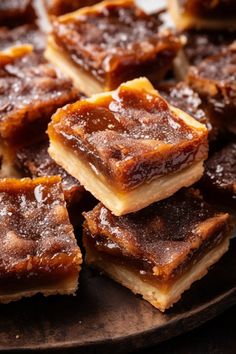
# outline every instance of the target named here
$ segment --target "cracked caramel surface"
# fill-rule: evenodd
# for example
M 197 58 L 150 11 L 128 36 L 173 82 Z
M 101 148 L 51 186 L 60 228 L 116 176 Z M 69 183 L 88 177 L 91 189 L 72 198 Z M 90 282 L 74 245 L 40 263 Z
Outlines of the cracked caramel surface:
M 58 70 L 54 69 L 51 65 L 47 64 L 41 56 L 33 52 L 18 58 L 13 58 L 6 64 L 0 65 L 0 135 L 4 138 L 9 139 L 20 140 L 29 139 L 33 131 L 36 135 L 45 130 L 52 113 L 59 107 L 78 98 L 78 92 L 74 88 L 71 81 L 63 76 Z
M 98 97 L 96 101 L 88 100 L 79 101 L 60 110 L 54 115 L 48 129 L 50 140 L 57 139 L 81 158 L 86 160 L 97 173 L 102 173 L 120 190 L 131 189 L 155 177 L 167 174 L 187 166 L 194 161 L 199 161 L 207 155 L 206 130 L 201 132 L 189 125 L 170 109 L 166 101 L 153 90 L 152 92 L 128 87 L 124 85 L 109 95 Z
M 88 8 L 71 16 L 66 16 L 53 20 L 53 36 L 57 45 L 67 53 L 72 60 L 86 71 L 91 73 L 99 82 L 106 83 L 110 90 L 115 88 L 122 82 L 140 75 L 146 75 L 159 71 L 163 76 L 168 69 L 172 61 L 181 45 L 180 40 L 174 35 L 166 30 L 161 33 L 158 28 L 160 24 L 160 20 L 155 16 L 150 16 L 134 5 L 134 1 L 111 1 L 102 3 L 95 7 Z
M 64 194 L 68 203 L 76 196 L 84 192 L 84 188 L 80 185 L 79 181 L 70 175 L 62 168 L 54 162 L 48 153 L 48 141 L 43 141 L 18 150 L 16 154 L 17 159 L 16 163 L 19 169 L 22 170 L 31 177 L 36 178 L 34 177 L 52 176 L 59 175 L 62 179 L 61 181 Z
M 65 273 L 75 272 L 81 261 L 80 251 L 76 243 L 72 226 L 69 221 L 59 177 L 46 177 L 33 180 L 27 179 L 18 180 L 16 179 L 1 179 L 0 184 L 0 233 L 1 237 L 0 256 L 0 271 L 1 277 L 0 284 L 4 287 L 4 281 L 16 281 L 23 277 L 28 278 L 29 284 L 33 278 L 45 279 L 56 278 L 61 274 Z M 27 283 L 27 279 L 24 279 L 22 284 Z
M 111 212 L 100 203 L 91 211 L 84 214 L 86 220 L 85 227 L 85 237 L 88 237 L 98 251 L 113 257 L 112 259 L 118 258 L 120 263 L 132 265 L 149 272 L 156 267 L 161 278 L 170 279 L 171 275 L 181 264 L 186 266 L 200 249 L 200 254 L 204 254 L 205 250 L 221 241 L 227 234 L 228 226 L 228 214 L 220 214 L 204 201 L 198 191 L 191 189 L 184 189 L 168 199 L 155 203 L 148 207 L 140 211 L 123 216 L 118 217 L 114 216 Z

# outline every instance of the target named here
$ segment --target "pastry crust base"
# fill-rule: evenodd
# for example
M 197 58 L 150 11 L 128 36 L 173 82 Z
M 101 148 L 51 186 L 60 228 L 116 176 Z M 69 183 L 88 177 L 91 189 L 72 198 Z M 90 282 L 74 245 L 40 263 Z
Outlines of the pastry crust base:
M 213 19 L 209 18 L 207 19 L 182 12 L 181 11 L 178 4 L 178 0 L 168 0 L 168 4 L 169 2 L 168 9 L 176 26 L 178 30 L 184 30 L 193 28 L 202 29 L 209 29 L 213 30 L 220 29 L 227 29 L 232 30 L 236 29 L 236 17 L 233 19 Z
M 45 58 L 54 65 L 58 67 L 63 73 L 71 78 L 76 88 L 83 92 L 86 96 L 90 96 L 97 93 L 109 90 L 110 89 L 105 87 L 91 75 L 74 63 L 69 57 L 69 56 L 64 53 L 55 42 L 52 36 L 49 36 L 48 42 L 46 50 L 44 54 Z
M 57 295 L 74 295 L 77 290 L 78 286 L 78 275 L 80 270 L 80 266 L 78 269 L 78 274 L 76 274 L 65 279 L 60 282 L 42 287 L 38 287 L 16 291 L 14 292 L 9 290 L 9 293 L 1 293 L 0 291 L 0 303 L 6 304 L 12 301 L 17 301 L 24 297 L 30 297 L 40 293 L 44 296 Z
M 86 250 L 86 261 L 88 264 L 95 265 L 98 269 L 102 270 L 113 279 L 131 290 L 135 294 L 140 294 L 146 300 L 161 311 L 163 312 L 169 308 L 181 298 L 182 293 L 190 288 L 193 282 L 198 280 L 208 273 L 208 268 L 218 261 L 228 249 L 229 245 L 229 236 L 219 244 L 219 245 L 203 256 L 201 260 L 195 264 L 181 277 L 171 284 L 169 288 L 164 290 L 159 286 L 144 280 L 141 276 L 139 278 L 138 273 L 125 266 L 114 263 L 111 259 L 107 260 L 97 251 L 93 248 L 84 239 L 84 243 Z
M 180 171 L 163 176 L 157 178 L 148 183 L 145 183 L 138 187 L 130 191 L 122 193 L 117 191 L 114 187 L 109 184 L 105 177 L 92 169 L 89 164 L 81 159 L 68 148 L 67 148 L 60 142 L 50 138 L 50 146 L 48 151 L 51 157 L 70 174 L 79 180 L 81 184 L 108 208 L 114 214 L 118 216 L 137 211 L 151 204 L 156 201 L 164 199 L 170 196 L 183 187 L 188 187 L 200 179 L 203 173 L 203 161 L 194 163 L 190 166 L 185 168 Z

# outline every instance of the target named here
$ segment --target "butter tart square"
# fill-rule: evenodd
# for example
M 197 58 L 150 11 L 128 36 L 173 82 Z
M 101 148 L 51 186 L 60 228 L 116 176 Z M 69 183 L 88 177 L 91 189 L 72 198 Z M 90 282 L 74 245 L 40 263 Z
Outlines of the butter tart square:
M 45 177 L 34 179 L 0 179 L 0 231 L 1 239 L 0 262 L 0 279 L 1 285 L 0 302 L 5 303 L 16 300 L 26 296 L 31 296 L 37 293 L 41 293 L 46 296 L 56 294 L 74 294 L 77 288 L 79 272 L 82 259 L 81 253 L 75 238 L 72 225 L 70 224 L 61 185 L 61 178 L 57 177 Z
M 48 127 L 48 133 L 50 141 L 49 153 L 54 160 L 70 174 L 79 180 L 81 184 L 116 215 L 120 215 L 139 210 L 154 202 L 168 197 L 184 186 L 190 186 L 199 179 L 203 172 L 203 162 L 208 156 L 207 128 L 186 113 L 168 104 L 153 87 L 145 77 L 122 84 L 116 91 L 94 95 L 90 98 L 78 101 L 59 110 L 53 115 L 52 120 Z
M 231 231 L 231 227 L 228 214 L 219 212 L 205 202 L 197 189 L 187 189 L 178 192 L 173 196 L 150 206 L 140 211 L 123 216 L 116 217 L 104 206 L 100 203 L 90 212 L 84 213 L 85 219 L 83 237 L 83 242 L 86 252 L 85 260 L 87 264 L 94 266 L 136 294 L 140 295 L 158 309 L 164 311 L 178 301 L 185 290 L 189 289 L 193 282 L 203 277 L 211 266 L 227 251 L 229 244 L 229 238 Z
M 146 76 L 153 82 L 158 82 L 170 68 L 174 58 L 182 45 L 181 40 L 169 30 L 159 30 L 161 22 L 157 16 L 147 14 L 137 6 L 133 0 L 113 0 L 102 2 L 93 6 L 83 8 L 69 14 L 54 19 L 52 24 L 53 28 L 51 36 L 49 37 L 47 49 L 45 54 L 46 58 L 71 77 L 79 90 L 89 96 L 95 93 L 116 89 L 122 82 L 141 76 Z
M 0 137 L 9 141 L 15 144 L 27 143 L 36 136 L 40 136 L 44 134 L 52 114 L 59 107 L 69 102 L 73 101 L 79 97 L 77 89 L 74 88 L 70 79 L 66 78 L 60 71 L 48 64 L 40 54 L 33 50 L 32 44 L 20 44 L 6 49 L 0 52 Z
M 201 96 L 205 103 L 205 108 L 210 120 L 223 131 L 229 131 L 236 134 L 236 121 L 235 117 L 236 113 L 236 87 L 235 83 L 236 75 L 236 42 L 233 43 L 217 54 L 209 57 L 205 59 L 197 65 L 190 67 L 187 78 L 189 85 Z

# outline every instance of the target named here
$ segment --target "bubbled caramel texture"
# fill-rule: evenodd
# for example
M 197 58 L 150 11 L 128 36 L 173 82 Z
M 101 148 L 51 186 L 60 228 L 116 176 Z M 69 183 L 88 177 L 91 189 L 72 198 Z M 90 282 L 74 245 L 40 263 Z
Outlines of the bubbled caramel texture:
M 0 247 L 1 251 L 0 264 L 0 270 L 4 278 L 4 274 L 13 272 L 23 262 L 32 259 L 32 268 L 35 262 L 40 262 L 39 272 L 47 271 L 46 267 L 50 266 L 50 262 L 53 263 L 53 258 L 64 253 L 69 256 L 74 254 L 78 249 L 71 224 L 69 222 L 59 177 L 46 177 L 33 180 L 28 179 L 20 180 L 9 179 L 0 181 L 0 230 L 1 240 Z M 63 261 L 60 266 L 63 267 Z
M 195 160 L 205 157 L 207 153 L 206 138 L 200 136 L 182 120 L 171 111 L 166 102 L 159 96 L 138 90 L 122 87 L 111 97 L 104 98 L 95 103 L 81 101 L 58 111 L 49 127 L 50 138 L 55 134 L 64 144 L 84 158 L 97 169 L 103 173 L 121 189 L 127 189 L 135 187 L 144 182 L 158 176 L 186 167 Z M 203 142 L 203 147 L 199 150 L 199 145 Z
M 16 155 L 17 159 L 16 163 L 19 169 L 31 177 L 35 177 L 50 176 L 60 175 L 63 190 L 67 203 L 71 200 L 75 194 L 81 193 L 85 190 L 76 179 L 70 175 L 62 168 L 54 162 L 48 153 L 48 141 L 43 141 L 36 144 L 31 145 L 18 150 Z
M 32 134 L 26 134 L 26 129 L 31 125 L 32 121 L 37 121 L 38 127 L 36 134 L 41 128 L 42 132 L 46 127 L 52 113 L 59 107 L 73 100 L 78 97 L 77 90 L 74 89 L 70 80 L 66 78 L 57 70 L 45 62 L 41 56 L 35 53 L 31 53 L 2 66 L 0 64 L 0 133 L 3 138 L 11 139 L 15 137 L 20 138 L 24 135 L 26 140 L 30 138 Z
M 208 241 L 213 237 L 212 243 L 214 243 L 214 239 L 224 228 L 224 222 L 214 222 L 205 227 L 200 227 L 211 218 L 217 215 L 217 212 L 204 202 L 198 191 L 190 189 L 180 191 L 173 196 L 167 199 L 154 204 L 140 211 L 123 216 L 116 217 L 106 208 L 101 203 L 90 212 L 84 214 L 90 235 L 94 239 L 98 246 L 103 239 L 108 241 L 103 243 L 103 251 L 106 253 L 116 255 L 116 246 L 123 255 L 131 259 L 144 261 L 152 266 L 156 266 L 160 268 L 165 267 L 171 271 L 181 262 L 186 261 L 194 250 L 198 250 L 201 245 L 207 245 Z M 109 248 L 109 241 L 111 244 Z
M 126 79 L 124 78 L 119 83 L 128 79 L 140 75 L 134 71 L 134 67 L 144 63 L 151 66 L 151 70 L 158 70 L 159 64 L 163 72 L 165 65 L 165 60 L 169 65 L 181 45 L 178 38 L 167 31 L 161 34 L 158 29 L 160 22 L 156 17 L 147 15 L 140 9 L 134 6 L 133 2 L 127 1 L 127 3 L 122 5 L 110 4 L 84 14 L 65 20 L 55 20 L 53 23 L 53 34 L 57 44 L 65 50 L 70 56 L 73 61 L 92 74 L 101 82 L 107 81 L 112 72 L 115 72 L 111 80 L 118 81 L 117 75 L 123 76 L 126 69 Z M 156 57 L 158 52 L 162 52 L 165 58 L 160 58 L 156 62 Z M 148 66 L 144 68 L 148 73 Z M 111 84 L 114 88 L 118 86 Z M 152 65 L 155 60 L 155 67 Z

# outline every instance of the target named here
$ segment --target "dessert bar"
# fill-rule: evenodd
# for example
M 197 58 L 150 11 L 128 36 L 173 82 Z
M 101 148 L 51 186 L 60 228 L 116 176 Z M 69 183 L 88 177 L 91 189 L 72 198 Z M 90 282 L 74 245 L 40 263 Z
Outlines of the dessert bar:
M 95 95 L 88 99 L 82 100 L 58 110 L 53 116 L 48 128 L 48 133 L 50 140 L 49 155 L 70 174 L 78 179 L 80 183 L 116 215 L 120 215 L 139 210 L 155 201 L 163 199 L 171 195 L 184 186 L 188 186 L 199 180 L 203 172 L 203 162 L 208 156 L 207 128 L 186 113 L 168 104 L 153 87 L 145 77 L 124 83 L 115 91 Z
M 188 82 L 200 95 L 205 102 L 205 107 L 207 111 L 207 114 L 212 124 L 217 125 L 223 129 L 224 128 L 236 134 L 236 88 L 235 84 L 236 76 L 236 41 L 234 43 L 218 54 L 207 58 L 194 67 L 191 67 L 188 74 Z
M 81 253 L 74 236 L 72 224 L 70 224 L 59 177 L 44 177 L 33 180 L 27 179 L 0 179 L 0 233 L 1 237 L 0 258 L 0 303 L 7 303 L 27 296 L 31 296 L 37 293 L 41 293 L 46 296 L 56 294 L 74 294 L 77 288 L 79 271 L 82 260 Z
M 198 29 L 223 29 L 232 30 L 236 29 L 236 2 L 233 0 L 209 0 L 205 1 L 201 0 L 169 0 L 169 11 L 174 21 L 177 28 L 182 29 L 187 29 L 191 28 Z
M 32 23 L 36 19 L 36 15 L 33 4 L 33 0 L 1 0 L 0 3 L 0 26 L 6 26 L 13 27 L 22 24 L 28 23 Z
M 85 219 L 83 241 L 86 251 L 86 262 L 103 271 L 117 281 L 131 290 L 136 294 L 141 294 L 143 298 L 163 312 L 180 299 L 182 293 L 190 287 L 193 282 L 203 277 L 211 266 L 227 251 L 229 244 L 229 236 L 230 232 L 229 217 L 228 213 L 218 213 L 204 201 L 197 190 L 190 189 L 181 191 L 169 198 L 154 204 L 136 213 L 118 217 L 114 216 L 111 212 L 100 203 L 90 212 L 84 213 Z
M 225 147 L 218 151 L 213 154 L 205 163 L 205 169 L 203 177 L 201 182 L 208 194 L 218 196 L 218 198 L 230 200 L 236 205 L 236 142 L 229 142 Z
M 48 148 L 49 144 L 48 141 L 42 141 L 35 144 L 30 145 L 17 150 L 16 155 L 16 159 L 15 163 L 21 173 L 33 178 L 37 177 L 50 176 L 54 176 L 59 175 L 61 178 L 62 187 L 67 205 L 68 206 L 76 201 L 76 203 L 80 201 L 85 191 L 77 179 L 68 174 L 65 170 L 56 164 L 51 158 L 48 153 Z
M 54 111 L 59 107 L 78 98 L 78 92 L 73 86 L 71 81 L 63 76 L 59 71 L 47 64 L 43 58 L 32 50 L 32 45 L 28 45 L 16 46 L 0 52 L 0 134 L 1 138 L 13 141 L 15 143 L 29 143 L 31 138 L 39 136 L 44 133 L 51 116 Z
M 45 54 L 47 59 L 59 67 L 74 80 L 75 85 L 88 96 L 92 94 L 117 88 L 123 82 L 141 76 L 146 76 L 154 83 L 162 79 L 171 66 L 174 58 L 181 46 L 181 40 L 169 30 L 159 30 L 160 21 L 157 16 L 148 15 L 135 5 L 134 0 L 113 0 L 102 2 L 93 6 L 84 8 L 53 20 L 53 30 L 48 42 L 48 46 Z

